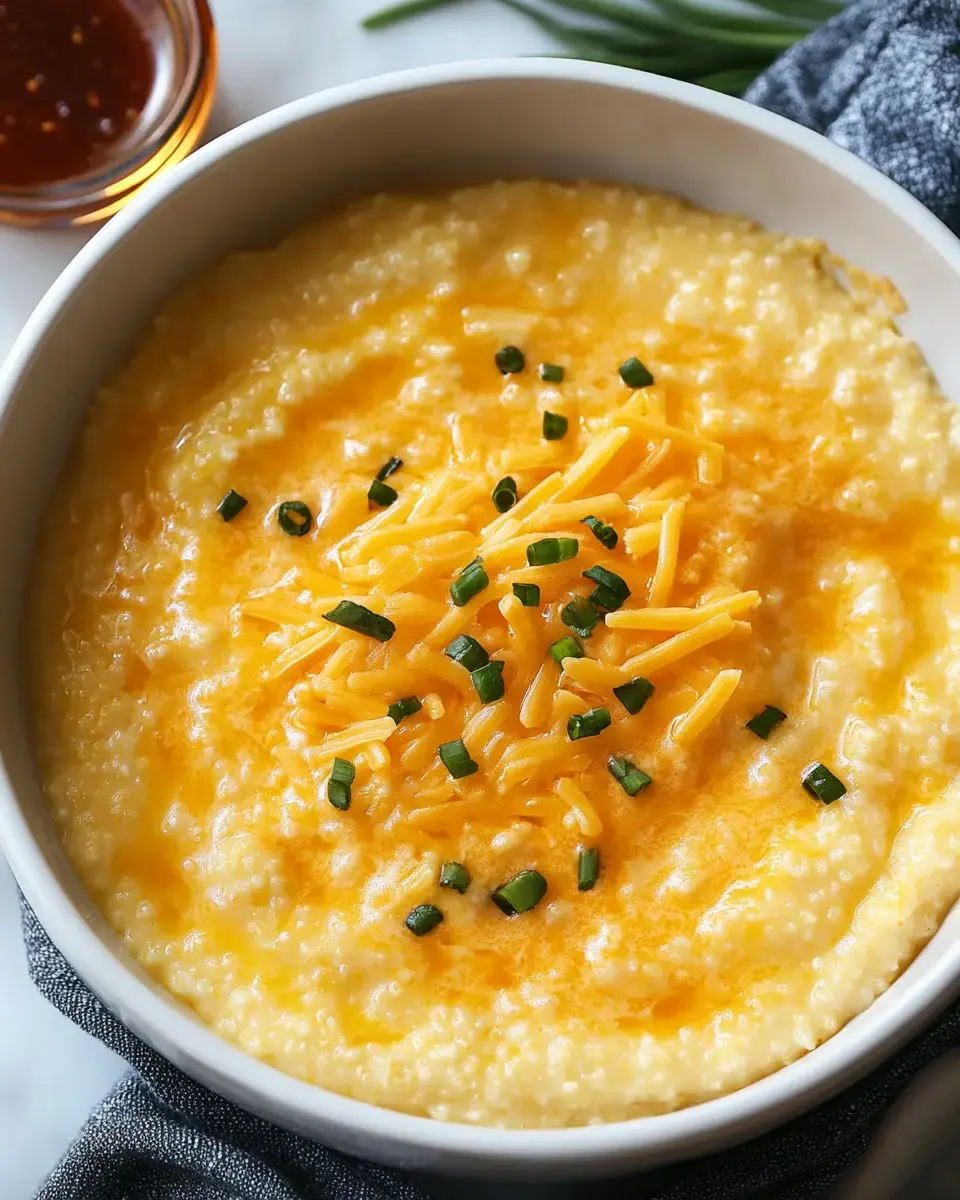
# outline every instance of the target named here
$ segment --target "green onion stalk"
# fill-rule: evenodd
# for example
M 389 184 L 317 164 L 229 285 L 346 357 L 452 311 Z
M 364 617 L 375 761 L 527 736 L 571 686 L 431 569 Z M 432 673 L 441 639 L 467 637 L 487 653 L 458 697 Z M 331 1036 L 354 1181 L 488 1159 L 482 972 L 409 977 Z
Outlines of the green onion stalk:
M 784 51 L 843 9 L 839 0 L 748 0 L 742 13 L 731 13 L 694 0 L 578 0 L 498 0 L 544 30 L 557 44 L 560 55 L 639 69 L 698 84 L 717 91 L 738 96 Z M 471 0 L 406 0 L 368 16 L 361 24 L 371 31 L 442 8 L 469 4 Z

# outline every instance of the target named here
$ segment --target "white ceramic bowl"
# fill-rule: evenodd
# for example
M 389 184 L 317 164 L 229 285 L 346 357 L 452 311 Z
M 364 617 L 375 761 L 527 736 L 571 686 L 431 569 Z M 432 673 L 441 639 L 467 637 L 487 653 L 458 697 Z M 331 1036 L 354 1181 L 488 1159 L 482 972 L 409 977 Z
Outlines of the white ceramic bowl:
M 827 140 L 744 103 L 661 78 L 592 64 L 528 59 L 459 64 L 383 77 L 312 96 L 272 112 L 222 137 L 161 178 L 96 236 L 51 288 L 21 335 L 0 377 L 0 679 L 0 833 L 16 877 L 44 926 L 75 969 L 126 1025 L 195 1079 L 266 1118 L 355 1154 L 409 1167 L 468 1174 L 542 1179 L 596 1176 L 702 1153 L 745 1139 L 811 1106 L 863 1074 L 931 1018 L 960 987 L 960 911 L 956 911 L 898 981 L 862 1015 L 806 1057 L 739 1092 L 674 1113 L 603 1126 L 524 1132 L 444 1124 L 351 1101 L 287 1077 L 220 1040 L 131 962 L 83 892 L 54 835 L 36 779 L 24 721 L 17 650 L 22 588 L 36 517 L 97 383 L 128 350 L 170 292 L 207 263 L 233 249 L 271 244 L 297 219 L 349 196 L 393 189 L 509 177 L 606 178 L 671 190 L 709 207 L 743 212 L 774 228 L 821 237 L 854 264 L 891 277 L 911 306 L 906 329 L 921 345 L 948 395 L 960 399 L 960 361 L 955 324 L 960 305 L 960 242 L 902 190 Z

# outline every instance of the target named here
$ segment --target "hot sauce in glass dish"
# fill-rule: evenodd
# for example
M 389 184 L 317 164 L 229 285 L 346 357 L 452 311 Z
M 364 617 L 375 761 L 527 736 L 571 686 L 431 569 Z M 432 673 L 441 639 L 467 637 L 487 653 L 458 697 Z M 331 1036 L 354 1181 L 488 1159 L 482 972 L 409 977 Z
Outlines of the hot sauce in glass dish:
M 0 220 L 23 224 L 88 222 L 108 217 L 161 168 L 180 160 L 197 143 L 214 98 L 215 44 L 211 15 L 205 0 L 0 0 Z

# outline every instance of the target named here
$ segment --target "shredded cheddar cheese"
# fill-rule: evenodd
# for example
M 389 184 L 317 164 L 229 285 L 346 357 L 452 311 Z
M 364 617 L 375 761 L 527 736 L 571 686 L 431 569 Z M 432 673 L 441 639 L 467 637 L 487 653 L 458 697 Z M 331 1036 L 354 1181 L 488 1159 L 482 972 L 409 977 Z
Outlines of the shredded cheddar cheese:
M 596 839 L 602 832 L 602 823 L 596 811 L 580 787 L 571 778 L 564 778 L 557 781 L 556 792 L 569 809 L 584 837 Z
M 625 609 L 606 614 L 605 621 L 608 628 L 637 631 L 678 632 L 690 629 L 717 615 L 724 614 L 734 615 L 757 607 L 761 599 L 759 592 L 751 591 L 733 595 L 724 599 L 706 603 L 692 608 L 653 608 Z
M 723 446 L 678 427 L 621 409 L 615 418 L 628 424 L 630 428 L 639 433 L 666 441 L 673 446 L 689 451 L 697 455 L 698 479 L 703 483 L 719 483 L 722 475 Z
M 519 715 L 520 723 L 527 729 L 544 727 L 547 722 L 556 682 L 551 664 L 544 662 L 539 668 L 535 677 L 528 686 L 522 700 Z
M 684 507 L 682 501 L 674 501 L 668 507 L 661 520 L 657 566 L 651 583 L 648 601 L 650 607 L 662 607 L 669 598 L 675 578 L 679 549 L 680 536 Z
M 305 666 L 337 639 L 336 631 L 324 629 L 310 635 L 280 653 L 274 661 L 267 667 L 265 672 L 269 677 L 278 678 Z
M 341 732 L 324 738 L 319 750 L 319 759 L 325 759 L 340 755 L 344 755 L 355 749 L 384 740 L 394 732 L 396 725 L 392 718 L 386 716 L 379 718 L 353 723 Z
M 728 669 L 718 672 L 706 690 L 689 710 L 675 721 L 672 731 L 673 739 L 680 744 L 689 744 L 720 716 L 721 711 L 732 697 L 739 684 L 742 674 L 739 670 Z
M 662 520 L 656 520 L 636 525 L 627 529 L 624 538 L 624 544 L 628 553 L 635 557 L 639 558 L 659 548 L 661 543 L 662 536 Z
M 588 485 L 610 464 L 614 457 L 631 439 L 631 431 L 628 427 L 616 426 L 611 429 L 598 435 L 591 440 L 579 459 L 568 468 L 556 493 L 558 500 L 569 500 L 581 495 Z

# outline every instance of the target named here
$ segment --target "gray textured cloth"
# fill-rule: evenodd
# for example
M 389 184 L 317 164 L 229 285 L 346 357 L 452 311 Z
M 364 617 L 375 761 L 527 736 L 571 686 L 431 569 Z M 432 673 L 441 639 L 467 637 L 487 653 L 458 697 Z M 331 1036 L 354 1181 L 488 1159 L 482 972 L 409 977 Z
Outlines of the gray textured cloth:
M 927 206 L 955 232 L 960 232 L 960 7 L 955 0 L 860 0 L 785 53 L 750 89 L 745 98 L 815 130 L 877 167 Z
M 30 971 L 40 991 L 67 1016 L 122 1055 L 134 1068 L 95 1111 L 79 1138 L 39 1192 L 41 1200 L 418 1200 L 424 1193 L 399 1174 L 356 1162 L 250 1116 L 185 1077 L 117 1022 L 75 976 L 24 903 L 24 928 Z M 787 53 L 750 91 L 748 98 L 827 135 L 897 180 L 955 230 L 960 226 L 960 212 L 958 6 L 945 0 L 859 2 Z M 960 1042 L 960 1007 L 953 1009 L 903 1053 L 859 1085 L 812 1113 L 746 1146 L 693 1163 L 604 1186 L 607 1195 L 668 1200 L 804 1200 L 822 1195 L 861 1155 L 882 1114 L 918 1069 Z M 954 1190 L 922 1189 L 927 1199 L 960 1195 L 960 1181 Z

